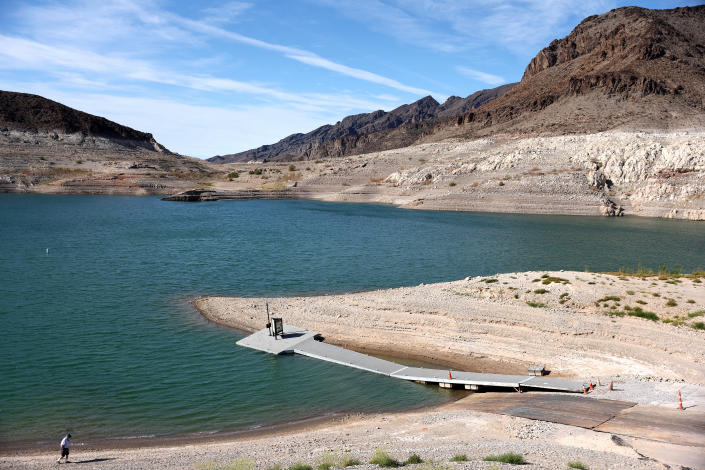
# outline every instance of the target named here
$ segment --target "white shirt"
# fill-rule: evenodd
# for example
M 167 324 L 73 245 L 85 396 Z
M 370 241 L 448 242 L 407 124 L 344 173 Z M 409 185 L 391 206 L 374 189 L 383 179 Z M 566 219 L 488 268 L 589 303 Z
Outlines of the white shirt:
M 68 437 L 64 437 L 61 442 L 61 446 L 67 448 L 69 448 L 70 444 L 70 441 Z

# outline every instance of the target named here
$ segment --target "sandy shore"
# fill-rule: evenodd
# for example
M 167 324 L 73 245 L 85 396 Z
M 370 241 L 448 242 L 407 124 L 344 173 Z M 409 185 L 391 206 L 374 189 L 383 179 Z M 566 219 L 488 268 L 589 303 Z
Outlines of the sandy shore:
M 641 277 L 575 272 L 530 272 L 501 274 L 451 282 L 352 294 L 270 299 L 270 310 L 292 324 L 321 332 L 329 342 L 356 350 L 449 365 L 459 369 L 523 373 L 528 363 L 544 363 L 553 375 L 598 379 L 604 385 L 588 396 L 633 402 L 649 407 L 674 408 L 676 392 L 681 389 L 689 415 L 705 413 L 705 332 L 693 327 L 705 318 L 705 280 L 691 277 Z M 285 468 L 298 462 L 315 466 L 327 459 L 349 455 L 359 459 L 363 468 L 378 468 L 367 463 L 376 448 L 383 448 L 401 461 L 414 453 L 447 469 L 497 468 L 482 460 L 485 456 L 511 452 L 521 453 L 530 464 L 524 468 L 565 468 L 568 462 L 579 461 L 591 468 L 662 468 L 666 465 L 705 469 L 704 448 L 622 436 L 564 425 L 481 412 L 471 408 L 473 398 L 490 394 L 471 394 L 459 401 L 434 408 L 406 412 L 346 416 L 306 425 L 268 430 L 259 433 L 161 445 L 130 448 L 87 450 L 95 445 L 77 439 L 71 456 L 85 469 L 126 468 L 135 469 L 214 468 L 234 462 L 238 470 L 251 470 L 244 460 L 263 470 L 279 465 Z M 264 299 L 204 297 L 194 303 L 209 320 L 247 331 L 261 328 L 265 320 Z M 0 450 L 0 468 L 55 468 L 55 452 L 26 452 L 20 455 Z M 659 317 L 658 321 L 627 315 L 638 307 Z M 457 463 L 448 460 L 463 453 L 471 460 Z M 608 381 L 615 381 L 615 391 L 607 391 Z
M 687 465 L 693 468 L 705 468 L 699 448 L 658 443 L 629 438 L 614 440 L 610 434 L 575 427 L 479 412 L 466 409 L 466 401 L 471 397 L 433 409 L 402 413 L 347 417 L 325 425 L 269 435 L 219 442 L 175 445 L 155 448 L 83 450 L 78 439 L 72 451 L 72 458 L 83 469 L 127 468 L 132 469 L 166 469 L 231 468 L 224 465 L 235 463 L 235 468 L 253 468 L 244 464 L 247 460 L 261 470 L 280 465 L 284 468 L 299 463 L 315 466 L 332 457 L 339 458 L 347 454 L 362 462 L 357 468 L 379 468 L 367 463 L 375 450 L 381 447 L 401 461 L 415 453 L 426 461 L 433 461 L 440 469 L 494 469 L 492 462 L 481 461 L 488 456 L 511 452 L 521 454 L 531 464 L 521 468 L 536 468 L 565 469 L 568 462 L 580 461 L 592 469 L 664 469 L 663 463 Z M 25 469 L 56 468 L 55 453 L 0 456 L 0 468 Z M 468 462 L 450 463 L 452 456 L 466 454 Z

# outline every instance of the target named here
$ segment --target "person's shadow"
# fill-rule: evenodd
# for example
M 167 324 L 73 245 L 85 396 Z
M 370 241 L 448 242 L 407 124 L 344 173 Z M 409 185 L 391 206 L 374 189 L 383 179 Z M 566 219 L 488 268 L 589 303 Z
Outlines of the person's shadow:
M 114 460 L 114 458 L 96 458 L 94 459 L 87 460 L 73 461 L 69 463 L 73 463 L 80 464 L 90 463 L 101 462 L 105 461 Z

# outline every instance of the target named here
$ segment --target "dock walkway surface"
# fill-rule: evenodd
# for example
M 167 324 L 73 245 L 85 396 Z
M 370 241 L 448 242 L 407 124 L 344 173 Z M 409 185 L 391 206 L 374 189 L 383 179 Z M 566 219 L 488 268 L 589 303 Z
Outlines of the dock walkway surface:
M 456 387 L 477 390 L 481 387 L 511 388 L 520 391 L 524 389 L 540 389 L 576 393 L 581 392 L 586 384 L 582 382 L 528 375 L 508 375 L 466 372 L 404 366 L 395 362 L 384 360 L 319 341 L 320 334 L 290 325 L 284 325 L 284 334 L 278 337 L 270 336 L 268 329 L 263 329 L 237 342 L 238 345 L 274 354 L 298 354 L 367 371 L 400 379 L 438 385 L 442 387 L 451 388 Z

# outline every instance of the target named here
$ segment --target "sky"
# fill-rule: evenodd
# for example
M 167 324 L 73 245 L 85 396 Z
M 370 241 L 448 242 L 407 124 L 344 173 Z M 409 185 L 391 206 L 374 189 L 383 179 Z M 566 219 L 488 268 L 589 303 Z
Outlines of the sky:
M 351 114 L 392 109 L 431 94 L 439 103 L 453 95 L 464 97 L 476 91 L 520 80 L 527 63 L 553 39 L 565 36 L 585 17 L 635 3 L 612 0 L 258 0 L 244 1 L 76 0 L 58 1 L 2 0 L 0 11 L 0 89 L 41 95 L 69 106 L 147 132 L 172 151 L 203 158 L 241 151 L 271 143 L 296 132 L 307 132 L 323 124 L 334 123 Z M 648 0 L 635 4 L 646 8 L 672 8 L 703 3 L 699 1 Z

